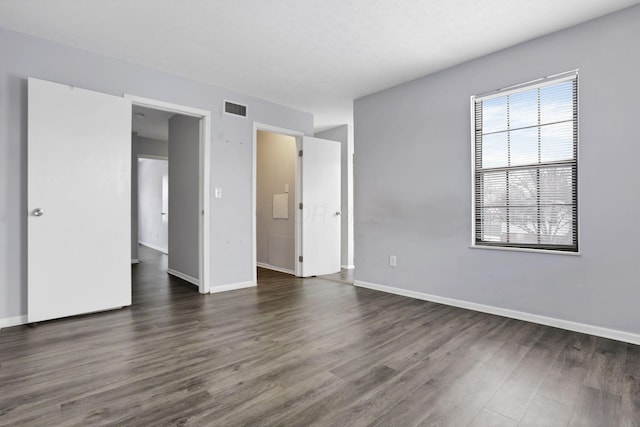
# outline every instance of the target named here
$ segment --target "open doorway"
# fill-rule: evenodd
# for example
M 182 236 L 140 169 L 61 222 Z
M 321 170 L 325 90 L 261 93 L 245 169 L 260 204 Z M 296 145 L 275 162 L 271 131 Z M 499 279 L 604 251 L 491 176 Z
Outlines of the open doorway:
M 132 229 L 131 244 L 132 262 L 136 261 L 139 243 L 151 249 L 164 253 L 168 258 L 167 263 L 158 263 L 166 268 L 166 272 L 197 286 L 200 293 L 209 293 L 208 267 L 206 262 L 209 244 L 208 221 L 204 215 L 209 213 L 209 196 L 208 192 L 209 162 L 204 160 L 209 153 L 210 135 L 210 116 L 208 112 L 158 101 L 129 96 L 132 101 Z
M 294 274 L 299 277 L 309 277 L 340 272 L 341 242 L 340 218 L 341 214 L 341 178 L 340 169 L 341 155 L 339 142 L 310 137 L 299 133 L 254 122 L 253 165 L 253 209 L 254 213 L 253 232 L 254 280 L 257 284 L 257 268 L 263 267 Z M 271 224 L 271 228 L 263 228 L 259 242 L 258 231 L 258 222 Z M 272 175 L 260 178 L 258 169 Z M 264 159 L 258 160 L 266 151 L 270 152 Z M 293 223 L 293 240 L 291 233 L 289 222 Z M 262 260 L 258 261 L 258 251 L 261 251 Z M 293 269 L 289 262 L 293 253 Z M 264 147 L 278 146 L 270 151 Z M 260 195 L 258 188 L 266 190 Z M 277 261 L 282 265 L 273 265 Z
M 131 233 L 131 243 L 132 263 L 137 263 L 140 259 L 138 245 L 142 245 L 168 255 L 168 194 L 169 120 L 174 113 L 142 107 L 135 105 L 132 108 L 132 173 L 131 206 L 132 210 Z
M 132 250 L 138 250 L 138 245 L 142 245 L 168 255 L 169 251 L 169 218 L 168 199 L 169 195 L 168 164 L 168 159 L 150 158 L 145 154 L 139 152 L 137 160 L 137 228 L 135 218 L 132 214 Z M 132 137 L 134 146 L 143 138 L 139 134 Z M 136 188 L 132 186 L 132 201 L 135 200 Z M 132 213 L 135 210 L 132 202 Z M 141 256 L 137 255 L 138 261 Z
M 299 256 L 300 250 L 300 212 L 298 208 L 300 201 L 300 167 L 297 155 L 303 134 L 299 132 L 263 124 L 254 123 L 253 136 L 253 213 L 253 282 L 258 284 L 258 267 L 300 276 Z M 287 158 L 281 162 L 274 157 L 280 154 Z M 269 256 L 269 238 L 272 234 L 271 241 L 271 260 Z M 286 211 L 288 218 L 274 218 L 274 216 L 282 216 Z M 258 150 L 260 146 L 262 160 L 258 160 Z M 275 198 L 278 205 L 275 213 L 273 202 Z M 260 225 L 260 241 L 258 241 L 258 229 Z M 275 176 L 270 176 L 274 171 L 278 171 Z M 293 161 L 290 156 L 293 149 Z M 277 168 L 284 165 L 281 171 Z M 261 173 L 258 172 L 259 162 Z M 257 257 L 260 250 L 260 258 Z M 293 162 L 293 173 L 291 168 Z
M 295 274 L 296 260 L 296 162 L 298 154 L 296 138 L 294 136 L 258 130 L 256 140 L 256 236 L 257 266 L 290 274 Z

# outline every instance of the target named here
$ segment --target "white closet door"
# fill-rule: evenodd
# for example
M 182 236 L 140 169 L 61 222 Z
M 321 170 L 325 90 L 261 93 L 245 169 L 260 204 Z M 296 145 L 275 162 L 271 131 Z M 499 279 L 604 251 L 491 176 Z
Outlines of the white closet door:
M 302 251 L 303 261 L 301 265 L 302 277 L 314 276 L 339 272 L 341 267 L 341 150 L 339 142 L 309 137 L 302 137 L 302 186 L 301 194 L 303 206 L 301 221 L 302 225 Z
M 29 78 L 28 86 L 28 321 L 34 322 L 131 305 L 130 243 L 131 139 L 131 104 L 127 99 L 36 79 Z

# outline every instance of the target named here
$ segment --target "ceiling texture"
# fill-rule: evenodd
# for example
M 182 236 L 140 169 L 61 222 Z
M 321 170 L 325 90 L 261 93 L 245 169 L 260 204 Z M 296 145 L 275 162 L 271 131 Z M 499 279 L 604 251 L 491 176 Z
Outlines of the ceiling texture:
M 317 130 L 352 122 L 352 107 L 354 99 L 549 33 L 637 4 L 639 0 L 180 0 L 0 0 L 0 27 L 32 35 L 236 91 L 313 113 Z

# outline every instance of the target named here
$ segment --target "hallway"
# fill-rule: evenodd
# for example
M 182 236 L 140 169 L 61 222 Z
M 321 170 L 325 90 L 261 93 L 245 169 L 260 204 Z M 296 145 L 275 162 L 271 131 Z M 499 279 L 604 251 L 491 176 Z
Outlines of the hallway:
M 181 298 L 193 294 L 198 294 L 198 287 L 181 279 L 167 273 L 168 256 L 159 251 L 150 248 L 143 245 L 138 245 L 138 254 L 141 263 L 132 264 L 132 306 L 144 305 L 150 302 L 158 303 L 160 298 L 166 304 L 170 304 L 174 301 L 178 301 Z

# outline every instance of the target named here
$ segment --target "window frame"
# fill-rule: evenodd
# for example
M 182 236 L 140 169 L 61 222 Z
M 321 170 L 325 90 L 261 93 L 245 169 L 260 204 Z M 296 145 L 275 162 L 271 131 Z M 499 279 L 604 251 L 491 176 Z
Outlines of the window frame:
M 580 255 L 580 200 L 579 131 L 579 86 L 578 69 L 545 77 L 527 82 L 475 95 L 470 97 L 471 168 L 471 240 L 470 249 L 484 249 L 510 251 L 542 253 L 565 255 Z M 492 242 L 478 242 L 476 238 L 477 227 L 476 190 L 476 180 L 477 176 L 476 165 L 476 102 L 479 100 L 483 101 L 518 93 L 533 89 L 556 85 L 567 81 L 575 81 L 576 88 L 574 104 L 576 108 L 574 128 L 575 152 L 575 181 L 573 185 L 575 193 L 575 216 L 574 220 L 575 232 L 575 250 L 572 245 L 553 247 L 541 247 L 536 244 Z

